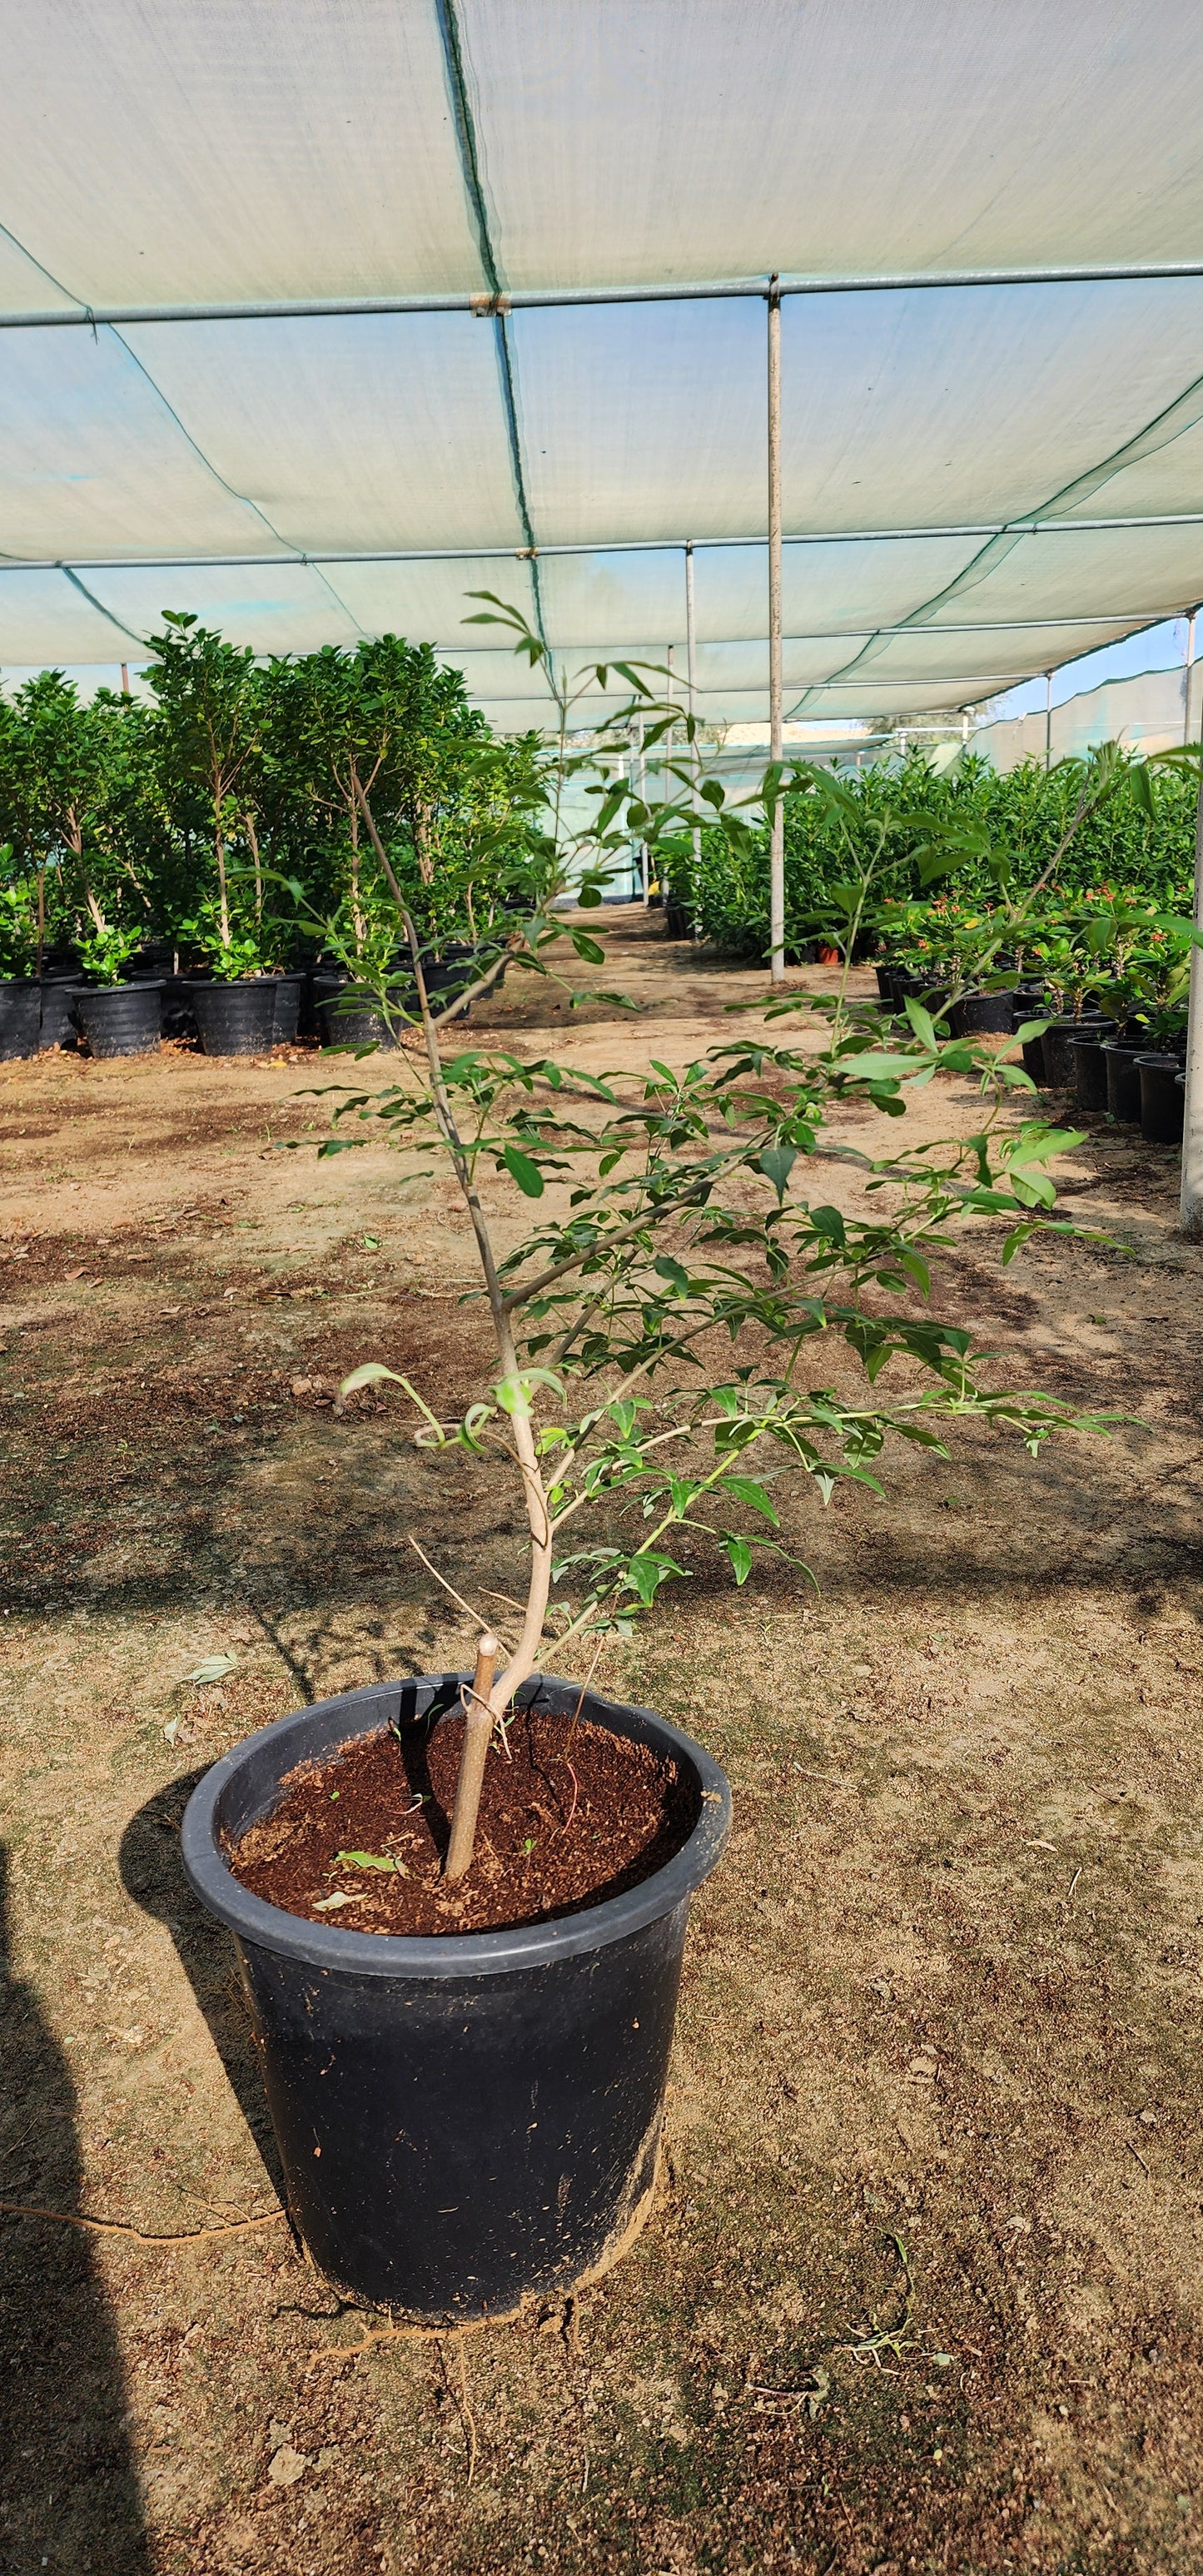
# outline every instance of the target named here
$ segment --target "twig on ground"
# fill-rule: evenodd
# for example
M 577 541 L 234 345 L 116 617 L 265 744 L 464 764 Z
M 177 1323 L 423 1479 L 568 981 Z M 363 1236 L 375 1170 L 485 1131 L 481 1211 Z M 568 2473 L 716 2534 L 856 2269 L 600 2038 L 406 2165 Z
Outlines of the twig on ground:
M 124 2236 L 146 2245 L 180 2245 L 210 2238 L 238 2235 L 287 2218 L 288 2212 L 281 2207 L 255 2217 L 233 2222 L 175 2233 L 145 2232 L 128 2223 L 53 2210 L 41 2206 L 16 2204 L 0 2199 L 0 2213 L 61 2223 L 86 2231 Z

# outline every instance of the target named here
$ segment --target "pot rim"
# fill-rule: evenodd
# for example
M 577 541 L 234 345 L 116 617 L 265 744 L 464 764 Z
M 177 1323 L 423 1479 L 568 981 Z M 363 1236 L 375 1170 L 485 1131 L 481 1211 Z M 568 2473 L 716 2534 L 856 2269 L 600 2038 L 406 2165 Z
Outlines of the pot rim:
M 73 982 L 68 985 L 68 990 L 78 993 L 91 1001 L 117 995 L 140 994 L 150 994 L 160 991 L 169 978 L 141 978 L 136 981 L 111 984 Z
M 387 1700 L 428 1685 L 429 1699 L 474 1677 L 471 1672 L 408 1677 L 390 1686 L 375 1685 L 315 1703 L 259 1729 L 211 1766 L 192 1793 L 181 1826 L 184 1874 L 198 1899 L 242 1941 L 330 1972 L 358 1977 L 460 1979 L 543 1968 L 623 1940 L 686 1901 L 717 1865 L 731 1826 L 731 1790 L 722 1769 L 706 1749 L 650 1709 L 586 1693 L 583 1714 L 604 1723 L 627 1718 L 611 1730 L 671 1750 L 688 1761 L 698 1779 L 702 1810 L 687 1843 L 661 1869 L 632 1889 L 556 1920 L 485 1932 L 408 1936 L 365 1933 L 296 1916 L 254 1895 L 237 1880 L 220 1851 L 217 1828 L 220 1802 L 241 1765 L 274 1740 L 280 1744 L 280 1775 L 305 1757 L 304 1737 L 314 1723 L 341 1709 L 349 1719 L 344 1732 L 326 1739 L 326 1750 L 389 1723 L 383 1712 Z M 539 1672 L 522 1689 L 541 1684 L 575 1697 L 579 1685 Z

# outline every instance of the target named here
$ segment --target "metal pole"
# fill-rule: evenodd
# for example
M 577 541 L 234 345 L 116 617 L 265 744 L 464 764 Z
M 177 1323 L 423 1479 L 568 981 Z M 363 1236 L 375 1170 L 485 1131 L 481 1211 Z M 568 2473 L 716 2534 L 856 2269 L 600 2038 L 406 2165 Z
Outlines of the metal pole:
M 1203 1233 L 1203 968 L 1199 946 L 1191 946 L 1187 1049 L 1184 1094 L 1184 1124 L 1181 1161 L 1180 1221 L 1183 1233 L 1197 1240 Z M 1193 920 L 1196 933 L 1203 931 L 1203 762 L 1201 758 L 1196 815 Z
M 131 696 L 127 663 L 122 662 L 120 667 L 121 671 L 121 693 L 126 697 Z
M 1051 767 L 1052 705 L 1052 687 L 1053 673 L 1051 669 L 1046 672 L 1046 685 L 1045 768 L 1047 773 Z
M 689 539 L 685 548 L 685 572 L 688 712 L 691 718 L 696 718 L 696 630 L 693 540 Z M 693 919 L 693 936 L 698 937 L 696 922 L 696 873 L 700 867 L 701 849 L 700 823 L 695 819 L 692 832 L 692 851 L 695 876 Z M 691 766 L 694 784 L 693 795 L 695 814 L 699 812 L 698 793 L 700 777 L 700 747 L 695 734 L 691 747 Z
M 775 272 L 769 284 L 767 365 L 768 381 L 768 505 L 770 761 L 779 765 L 783 755 L 782 555 L 781 449 L 781 318 L 779 281 Z M 785 981 L 784 809 L 779 797 L 775 803 L 770 831 L 770 964 L 773 983 Z
M 635 793 L 641 805 L 646 805 L 646 772 L 643 717 L 639 715 L 634 720 L 635 747 L 633 765 Z M 639 860 L 641 884 L 641 901 L 646 910 L 649 902 L 649 852 L 646 837 L 641 835 L 639 843 Z
M 1193 667 L 1195 658 L 1195 635 L 1197 610 L 1193 607 L 1188 618 L 1184 678 L 1184 708 L 1183 741 L 1189 745 L 1191 734 Z

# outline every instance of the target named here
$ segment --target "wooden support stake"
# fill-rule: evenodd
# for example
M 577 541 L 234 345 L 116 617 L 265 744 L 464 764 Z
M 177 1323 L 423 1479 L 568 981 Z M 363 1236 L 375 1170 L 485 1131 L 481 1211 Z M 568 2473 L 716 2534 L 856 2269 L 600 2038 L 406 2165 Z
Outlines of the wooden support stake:
M 478 1816 L 486 1763 L 493 1732 L 494 1713 L 489 1702 L 496 1661 L 501 1650 L 498 1639 L 487 1631 L 478 1641 L 477 1660 L 454 1804 L 451 1833 L 444 1873 L 447 1882 L 456 1883 L 466 1875 L 473 1858 Z

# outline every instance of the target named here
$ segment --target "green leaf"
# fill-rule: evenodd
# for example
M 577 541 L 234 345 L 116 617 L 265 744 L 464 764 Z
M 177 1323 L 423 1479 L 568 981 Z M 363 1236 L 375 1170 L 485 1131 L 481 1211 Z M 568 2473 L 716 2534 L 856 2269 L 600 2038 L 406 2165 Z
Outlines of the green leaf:
M 358 1850 L 340 1850 L 335 1856 L 334 1867 L 384 1871 L 404 1875 L 408 1874 L 403 1865 L 392 1855 L 378 1855 Z
M 737 1586 L 742 1586 L 750 1574 L 752 1563 L 752 1550 L 748 1541 L 741 1536 L 729 1535 L 723 1540 L 734 1572 Z
M 794 1164 L 797 1159 L 797 1149 L 787 1143 L 764 1148 L 758 1159 L 759 1168 L 770 1181 L 776 1193 L 779 1205 L 783 1205 L 786 1187 Z
M 747 1506 L 759 1512 L 775 1526 L 780 1526 L 779 1518 L 763 1485 L 754 1479 L 739 1477 L 725 1477 L 722 1481 L 722 1491 L 733 1495 Z
M 599 942 L 580 930 L 574 930 L 571 934 L 572 944 L 577 954 L 585 961 L 596 965 L 605 964 L 605 951 Z
M 521 1191 L 529 1198 L 536 1199 L 543 1195 L 545 1183 L 537 1165 L 514 1144 L 505 1146 L 503 1157 L 505 1166 Z

